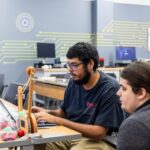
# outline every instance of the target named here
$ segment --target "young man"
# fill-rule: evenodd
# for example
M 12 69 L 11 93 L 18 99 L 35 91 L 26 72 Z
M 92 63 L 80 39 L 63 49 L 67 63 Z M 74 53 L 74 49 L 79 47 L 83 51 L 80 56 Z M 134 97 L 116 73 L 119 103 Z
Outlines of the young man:
M 131 114 L 122 124 L 119 130 L 117 149 L 118 150 L 149 150 L 150 148 L 150 143 L 149 145 L 150 137 L 150 86 L 150 64 L 145 62 L 135 62 L 124 68 L 124 69 L 121 73 L 120 84 L 120 88 L 117 94 L 120 98 L 121 104 L 122 109 Z
M 119 84 L 114 78 L 110 77 L 101 71 L 97 71 L 99 60 L 98 51 L 91 45 L 87 43 L 81 42 L 76 44 L 69 49 L 67 53 L 67 63 L 66 65 L 70 73 L 71 78 L 66 90 L 63 103 L 60 109 L 56 110 L 45 110 L 35 107 L 32 109 L 35 114 L 37 121 L 43 120 L 65 126 L 72 129 L 82 133 L 83 137 L 82 139 L 78 140 L 51 143 L 47 144 L 47 149 L 64 150 L 70 149 L 73 150 L 85 150 L 83 149 L 94 150 L 98 149 L 105 150 L 115 150 L 108 141 L 109 136 L 113 134 L 113 132 L 117 132 L 120 125 L 123 120 L 123 112 L 122 112 L 118 97 L 117 98 L 116 93 L 119 88 Z

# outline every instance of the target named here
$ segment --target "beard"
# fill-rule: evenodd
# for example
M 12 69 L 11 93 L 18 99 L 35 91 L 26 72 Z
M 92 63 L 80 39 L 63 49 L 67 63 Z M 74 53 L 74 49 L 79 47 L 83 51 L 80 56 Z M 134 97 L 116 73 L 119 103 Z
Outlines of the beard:
M 91 76 L 91 73 L 86 69 L 88 68 L 85 68 L 84 75 L 81 79 L 77 80 L 74 80 L 75 83 L 79 85 L 82 85 L 88 83 L 89 80 Z

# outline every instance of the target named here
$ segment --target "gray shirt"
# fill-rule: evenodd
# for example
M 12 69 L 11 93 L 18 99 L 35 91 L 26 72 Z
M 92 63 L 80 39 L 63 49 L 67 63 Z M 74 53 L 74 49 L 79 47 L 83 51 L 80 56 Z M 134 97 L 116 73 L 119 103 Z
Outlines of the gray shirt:
M 148 101 L 134 113 L 123 122 L 119 130 L 117 146 L 117 150 L 150 150 L 150 100 Z

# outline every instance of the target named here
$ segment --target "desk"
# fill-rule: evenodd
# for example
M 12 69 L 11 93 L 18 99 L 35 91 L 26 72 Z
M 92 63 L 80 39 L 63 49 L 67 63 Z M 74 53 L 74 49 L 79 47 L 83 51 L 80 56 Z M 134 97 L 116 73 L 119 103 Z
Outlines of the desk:
M 81 138 L 81 134 L 75 131 L 70 129 L 63 126 L 53 126 L 55 127 L 50 127 L 46 129 L 38 129 L 38 133 L 42 136 L 40 137 L 34 137 L 30 136 L 33 138 L 25 139 L 18 139 L 14 141 L 6 141 L 0 142 L 0 148 L 15 147 L 20 147 L 21 150 L 34 150 L 34 145 L 38 144 L 42 144 L 45 143 L 58 141 L 71 140 L 77 139 Z
M 61 100 L 63 100 L 64 96 L 65 88 L 67 85 L 67 83 L 59 82 L 56 81 L 56 82 L 43 81 L 38 79 L 35 79 L 33 87 L 35 92 L 40 95 L 56 99 Z M 58 69 L 56 68 L 52 68 L 54 69 L 36 69 L 36 73 L 38 74 L 37 77 L 42 76 L 47 76 L 47 77 L 52 75 L 55 74 L 64 74 L 64 75 L 69 72 L 68 71 L 66 68 L 62 68 Z M 121 68 L 105 68 L 101 67 L 103 68 L 98 68 L 98 70 L 100 70 L 105 71 L 103 72 L 110 74 L 108 73 L 113 73 L 115 74 L 118 81 L 119 81 L 120 71 L 123 69 Z
M 34 79 L 33 86 L 34 91 L 38 94 L 44 96 L 60 100 L 63 100 L 64 98 L 65 89 L 67 85 L 67 83 L 57 82 L 53 82 L 43 81 L 36 79 Z
M 68 69 L 64 68 L 58 68 L 60 69 L 56 68 L 48 69 L 40 68 L 36 68 L 35 76 L 38 77 L 45 76 L 49 77 L 48 76 L 58 75 L 62 75 L 67 76 L 68 72 L 69 74 Z M 120 72 L 123 68 L 124 67 L 109 68 L 103 67 L 99 67 L 98 70 L 100 70 L 104 72 L 109 74 L 110 72 L 110 74 L 114 73 L 118 81 L 119 81 L 120 76 Z
M 40 144 L 50 142 L 59 141 L 70 140 L 77 139 L 81 138 L 81 134 L 80 133 L 75 131 L 63 126 L 52 126 L 54 127 L 50 127 L 47 129 L 40 129 L 39 128 L 38 133 L 40 133 L 43 138 L 35 138 L 34 140 L 34 144 Z
M 34 145 L 31 141 L 31 139 L 27 139 L 29 140 L 20 140 L 10 141 L 6 141 L 0 142 L 0 148 L 17 147 L 20 147 L 21 150 L 34 150 Z
M 27 139 L 18 139 L 14 141 L 0 141 L 0 148 L 15 147 L 20 147 L 21 149 L 22 150 L 34 150 L 34 146 L 35 144 L 39 144 L 51 142 L 58 141 L 68 140 L 79 139 L 81 136 L 81 134 L 73 130 L 63 126 L 54 126 L 52 127 L 44 128 L 40 128 L 39 127 L 38 132 L 41 136 L 42 137 L 38 137 L 30 136 L 33 138 Z M 3 100 L 2 101 L 7 104 L 9 103 Z M 17 109 L 17 107 L 13 106 L 14 109 Z M 11 106 L 13 105 L 11 104 L 10 104 Z

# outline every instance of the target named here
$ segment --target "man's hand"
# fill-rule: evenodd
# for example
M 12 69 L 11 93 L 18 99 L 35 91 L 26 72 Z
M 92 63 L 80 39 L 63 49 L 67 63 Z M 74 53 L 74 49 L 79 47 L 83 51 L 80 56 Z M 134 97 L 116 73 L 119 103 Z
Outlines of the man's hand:
M 32 113 L 33 113 L 46 112 L 46 110 L 42 108 L 35 106 L 33 106 L 32 109 Z
M 43 121 L 46 121 L 52 123 L 56 123 L 56 119 L 57 117 L 47 113 L 43 111 L 38 112 L 40 113 L 34 113 L 35 119 L 36 117 L 37 122 L 45 120 Z

